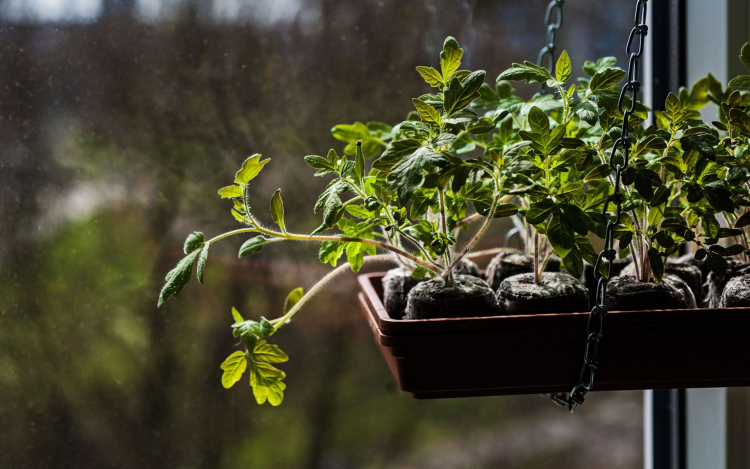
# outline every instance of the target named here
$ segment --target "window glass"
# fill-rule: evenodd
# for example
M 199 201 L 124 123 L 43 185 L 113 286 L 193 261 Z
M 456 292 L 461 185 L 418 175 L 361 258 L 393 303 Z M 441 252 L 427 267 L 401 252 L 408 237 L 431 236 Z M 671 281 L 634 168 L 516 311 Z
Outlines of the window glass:
M 443 39 L 453 34 L 466 50 L 465 66 L 486 71 L 489 83 L 513 62 L 535 59 L 544 42 L 546 2 L 535 0 L 466 1 L 330 0 L 0 0 L 0 381 L 0 467 L 17 468 L 463 468 L 642 467 L 642 405 L 640 392 L 593 393 L 573 416 L 538 395 L 419 401 L 398 389 L 358 308 L 355 277 L 351 273 L 324 289 L 276 342 L 289 354 L 286 400 L 280 407 L 257 406 L 245 380 L 230 390 L 221 388 L 219 364 L 237 345 L 230 332 L 233 305 L 248 317 L 277 317 L 290 289 L 310 286 L 330 269 L 317 260 L 317 246 L 301 243 L 270 246 L 248 259 L 236 259 L 241 238 L 213 246 L 203 287 L 194 280 L 177 299 L 155 307 L 164 275 L 180 260 L 183 239 L 195 229 L 212 236 L 237 225 L 215 190 L 230 183 L 240 162 L 255 152 L 273 160 L 251 187 L 260 214 L 274 190 L 282 187 L 288 228 L 309 233 L 321 222 L 311 207 L 327 181 L 314 177 L 302 157 L 344 147 L 329 134 L 332 125 L 360 121 L 400 122 L 412 108 L 411 98 L 429 91 L 414 66 L 436 65 Z M 584 60 L 615 54 L 624 67 L 624 45 L 633 20 L 631 0 L 584 0 L 565 3 L 564 24 L 557 37 L 558 50 L 567 49 L 579 74 Z M 500 221 L 481 242 L 488 247 L 501 245 L 509 225 Z M 529 98 L 537 89 L 518 83 L 519 93 Z

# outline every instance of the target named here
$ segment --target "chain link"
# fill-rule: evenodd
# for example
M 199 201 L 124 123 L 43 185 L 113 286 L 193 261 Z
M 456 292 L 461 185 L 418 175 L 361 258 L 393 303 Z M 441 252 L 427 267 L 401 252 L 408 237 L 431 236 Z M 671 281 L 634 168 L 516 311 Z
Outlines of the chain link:
M 555 37 L 556 33 L 561 27 L 563 19 L 563 0 L 552 0 L 547 6 L 545 19 L 547 27 L 546 40 L 545 46 L 541 49 L 538 55 L 537 65 L 542 66 L 546 56 L 548 60 L 547 68 L 550 74 L 554 74 L 555 64 Z M 543 83 L 540 88 L 540 93 L 545 92 Z M 553 13 L 555 13 L 556 20 L 552 22 Z
M 637 79 L 638 75 L 638 59 L 642 56 L 648 28 L 646 24 L 647 0 L 637 0 L 633 26 L 627 42 L 626 52 L 629 56 L 627 81 L 623 87 L 618 102 L 618 108 L 623 118 L 621 137 L 616 140 L 610 153 L 609 164 L 615 173 L 614 186 L 614 193 L 608 197 L 603 209 L 603 215 L 607 215 L 611 203 L 615 204 L 615 220 L 608 220 L 604 240 L 604 248 L 598 257 L 594 269 L 594 275 L 597 282 L 595 298 L 595 304 L 590 313 L 586 328 L 587 338 L 584 350 L 583 363 L 579 376 L 578 384 L 573 387 L 568 397 L 561 393 L 548 395 L 556 404 L 568 407 L 571 413 L 584 402 L 585 395 L 593 388 L 595 372 L 600 364 L 597 360 L 600 340 L 602 336 L 604 321 L 608 311 L 605 302 L 608 282 L 611 277 L 613 262 L 617 256 L 614 247 L 614 230 L 621 220 L 623 196 L 620 192 L 621 174 L 628 167 L 630 150 L 632 142 L 629 136 L 629 119 L 635 110 L 640 84 Z M 636 36 L 638 37 L 638 52 L 630 51 Z M 603 261 L 607 276 L 601 275 L 599 269 Z M 620 163 L 616 159 L 618 148 L 624 157 Z M 629 108 L 625 99 L 630 98 Z

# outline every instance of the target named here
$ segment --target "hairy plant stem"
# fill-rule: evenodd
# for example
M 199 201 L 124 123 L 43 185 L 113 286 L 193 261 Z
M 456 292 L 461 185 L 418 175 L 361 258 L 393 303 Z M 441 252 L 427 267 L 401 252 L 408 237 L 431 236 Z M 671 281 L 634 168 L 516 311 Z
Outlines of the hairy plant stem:
M 446 219 L 446 213 L 444 195 L 444 189 L 440 188 L 438 190 L 441 221 L 441 229 L 446 238 L 448 237 L 448 231 Z M 452 268 L 448 268 L 444 274 L 447 287 L 454 287 L 455 283 L 453 277 Z M 451 258 L 451 251 L 449 247 L 447 247 L 444 254 L 444 260 L 446 265 L 452 265 Z
M 539 234 L 535 230 L 534 237 L 534 280 L 536 284 L 541 284 L 541 278 L 539 270 Z
M 351 267 L 349 263 L 344 263 L 330 272 L 309 289 L 295 305 L 283 316 L 270 321 L 275 328 L 277 330 L 289 321 L 302 307 L 310 299 L 331 280 Z M 368 263 L 378 261 L 387 261 L 396 262 L 392 255 L 375 255 L 365 257 L 363 262 Z
M 447 267 L 446 271 L 450 271 L 473 247 L 478 241 L 484 233 L 492 220 L 500 198 L 499 193 L 500 184 L 496 174 L 484 168 L 492 177 L 495 185 L 495 193 L 493 199 L 493 203 L 484 222 L 478 231 L 459 255 L 454 258 L 451 264 Z
M 207 242 L 210 243 L 237 234 L 253 232 L 258 232 L 274 238 L 303 241 L 310 241 L 355 242 L 368 244 L 390 251 L 428 269 L 437 274 L 442 274 L 440 268 L 432 263 L 424 261 L 403 250 L 385 243 L 376 240 L 350 237 L 326 236 L 312 236 L 290 233 L 282 233 L 260 227 L 258 223 L 252 218 L 250 218 L 254 226 L 225 233 L 214 238 Z

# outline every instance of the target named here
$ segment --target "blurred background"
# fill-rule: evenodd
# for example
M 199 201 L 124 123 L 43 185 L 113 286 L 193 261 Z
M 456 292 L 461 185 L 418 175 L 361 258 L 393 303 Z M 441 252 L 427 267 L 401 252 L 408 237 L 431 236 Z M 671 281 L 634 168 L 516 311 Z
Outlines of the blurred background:
M 219 363 L 235 349 L 230 308 L 235 305 L 246 317 L 277 316 L 290 289 L 310 286 L 329 269 L 317 261 L 317 246 L 303 243 L 272 245 L 248 259 L 235 258 L 242 239 L 229 239 L 212 247 L 204 287 L 193 280 L 183 293 L 157 310 L 156 301 L 165 273 L 182 257 L 181 246 L 187 234 L 198 229 L 210 237 L 237 225 L 215 190 L 231 183 L 239 164 L 254 152 L 273 159 L 253 185 L 256 207 L 265 207 L 275 188 L 283 188 L 288 228 L 308 233 L 321 222 L 311 206 L 325 185 L 301 159 L 345 146 L 330 136 L 332 125 L 357 121 L 400 122 L 412 108 L 411 99 L 429 91 L 414 66 L 436 65 L 444 37 L 453 34 L 465 49 L 464 68 L 485 69 L 489 83 L 514 61 L 535 60 L 545 36 L 544 0 L 0 0 L 0 467 L 5 468 L 514 468 L 642 467 L 642 393 L 593 393 L 573 416 L 536 395 L 418 402 L 398 389 L 358 309 L 354 275 L 349 274 L 317 296 L 296 322 L 275 340 L 289 355 L 286 399 L 281 407 L 257 406 L 245 379 L 229 391 L 221 388 Z M 624 44 L 632 23 L 632 0 L 568 1 L 557 45 L 568 50 L 578 73 L 584 60 L 615 54 L 624 63 Z M 507 226 L 497 223 L 483 245 L 497 247 Z M 519 93 L 527 97 L 537 90 L 519 85 Z

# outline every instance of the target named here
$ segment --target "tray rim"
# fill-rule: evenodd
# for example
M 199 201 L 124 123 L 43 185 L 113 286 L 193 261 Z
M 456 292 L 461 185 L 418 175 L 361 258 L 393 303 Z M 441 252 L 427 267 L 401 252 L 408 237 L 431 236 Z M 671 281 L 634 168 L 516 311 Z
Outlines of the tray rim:
M 375 327 L 381 336 L 400 336 L 446 334 L 500 330 L 539 329 L 564 329 L 578 327 L 585 327 L 589 315 L 588 311 L 576 313 L 541 313 L 537 315 L 522 315 L 404 320 L 397 320 L 390 318 L 385 309 L 380 295 L 374 285 L 374 281 L 379 281 L 386 272 L 376 272 L 360 275 L 356 278 L 373 317 Z M 641 324 L 645 325 L 672 324 L 744 324 L 750 322 L 750 308 L 695 308 L 691 309 L 665 309 L 634 311 L 608 311 L 607 322 L 609 327 L 618 324 Z

